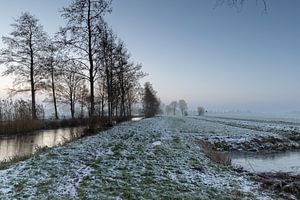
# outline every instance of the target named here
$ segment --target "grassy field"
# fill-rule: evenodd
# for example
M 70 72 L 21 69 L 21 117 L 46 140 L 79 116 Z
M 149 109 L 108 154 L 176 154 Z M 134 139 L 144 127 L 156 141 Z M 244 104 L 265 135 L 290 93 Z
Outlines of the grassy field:
M 159 117 L 135 122 L 124 122 L 107 131 L 60 146 L 49 149 L 27 160 L 18 163 L 5 170 L 0 170 L 0 199 L 127 199 L 279 199 L 279 197 L 262 191 L 257 183 L 251 181 L 246 173 L 239 173 L 226 166 L 219 165 L 209 159 L 203 152 L 198 140 L 213 134 L 202 127 L 208 127 L 210 122 L 202 122 L 196 119 L 175 117 Z

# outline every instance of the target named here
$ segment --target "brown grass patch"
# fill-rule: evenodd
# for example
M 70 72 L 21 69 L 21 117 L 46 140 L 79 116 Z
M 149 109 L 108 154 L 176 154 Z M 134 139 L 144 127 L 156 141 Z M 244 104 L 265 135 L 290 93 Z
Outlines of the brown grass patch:
M 255 181 L 260 182 L 262 187 L 269 190 L 273 191 L 278 194 L 284 198 L 289 199 L 300 199 L 300 175 L 288 173 L 280 172 L 274 172 L 276 173 L 270 172 L 266 172 L 264 173 L 258 173 L 253 175 L 252 178 Z
M 228 153 L 226 152 L 222 152 L 214 150 L 212 145 L 206 141 L 200 140 L 199 143 L 201 146 L 203 150 L 203 151 L 206 155 L 208 157 L 213 161 L 219 164 L 226 166 L 230 166 L 231 164 L 231 159 Z

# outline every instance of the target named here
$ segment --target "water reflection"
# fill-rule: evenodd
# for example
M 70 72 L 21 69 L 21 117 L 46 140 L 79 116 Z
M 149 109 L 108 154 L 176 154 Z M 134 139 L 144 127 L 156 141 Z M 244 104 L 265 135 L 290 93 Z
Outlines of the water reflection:
M 143 117 L 134 117 L 130 120 L 133 121 L 139 121 L 143 119 Z
M 31 154 L 35 152 L 37 147 L 44 147 L 46 146 L 51 147 L 63 143 L 68 140 L 72 138 L 77 137 L 83 134 L 83 127 L 75 128 L 68 128 L 53 130 L 49 130 L 37 131 L 29 135 L 20 135 L 5 137 L 0 138 L 0 160 L 4 160 L 17 155 L 24 155 Z
M 38 147 L 46 147 L 44 146 L 52 147 L 59 144 L 63 143 L 75 137 L 76 138 L 82 135 L 84 127 L 77 127 L 75 128 L 68 128 L 52 130 L 46 130 L 33 132 L 32 134 L 19 135 L 15 135 L 7 137 L 0 137 L 0 161 L 4 160 L 17 155 L 22 156 L 20 155 L 25 155 L 35 153 Z M 134 117 L 131 121 L 138 121 L 144 118 L 142 117 Z
M 252 172 L 268 172 L 272 171 L 291 172 L 295 173 L 300 174 L 300 152 L 298 151 L 289 151 L 291 152 L 286 152 L 267 154 L 249 154 L 233 153 L 230 155 L 232 160 L 233 165 L 237 166 L 241 166 L 245 169 Z

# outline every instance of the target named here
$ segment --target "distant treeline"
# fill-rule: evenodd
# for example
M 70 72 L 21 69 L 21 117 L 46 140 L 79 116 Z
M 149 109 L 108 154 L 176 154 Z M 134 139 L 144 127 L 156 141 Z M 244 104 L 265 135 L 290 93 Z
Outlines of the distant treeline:
M 37 130 L 46 129 L 55 129 L 59 128 L 72 127 L 85 126 L 89 129 L 85 129 L 87 135 L 93 132 L 91 131 L 101 130 L 107 128 L 109 121 L 108 116 L 100 116 L 93 118 L 94 122 L 95 123 L 91 124 L 91 118 L 81 117 L 70 119 L 66 118 L 58 120 L 45 118 L 44 106 L 41 104 L 36 104 L 37 112 L 37 118 L 40 120 L 32 120 L 31 116 L 32 112 L 32 104 L 30 100 L 26 100 L 18 99 L 20 100 L 4 99 L 0 99 L 0 135 L 19 134 L 23 134 L 32 132 Z M 116 123 L 126 121 L 131 119 L 131 117 L 119 117 L 115 116 L 112 118 Z M 92 124 L 95 127 L 91 127 Z

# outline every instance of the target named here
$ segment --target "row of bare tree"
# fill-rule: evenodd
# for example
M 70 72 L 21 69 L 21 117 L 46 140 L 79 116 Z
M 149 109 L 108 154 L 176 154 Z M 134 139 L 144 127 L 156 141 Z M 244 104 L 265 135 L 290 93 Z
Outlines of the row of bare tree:
M 182 99 L 177 102 L 178 101 L 173 101 L 169 104 L 165 106 L 164 105 L 164 110 L 165 114 L 170 115 L 176 115 L 178 113 L 178 109 L 182 116 L 187 116 L 189 114 L 188 111 L 188 106 L 185 100 Z M 198 108 L 197 106 L 197 112 L 196 110 L 197 115 L 204 115 L 206 111 L 203 106 L 199 106 Z M 193 111 L 189 113 L 196 113 Z
M 170 104 L 165 106 L 165 113 L 168 115 L 173 114 L 171 115 L 176 115 L 177 109 L 178 106 L 181 114 L 181 115 L 185 116 L 188 115 L 188 106 L 185 100 L 182 99 L 177 102 L 178 101 L 172 101 Z
M 141 65 L 130 62 L 130 55 L 124 43 L 113 32 L 104 19 L 104 15 L 111 12 L 111 0 L 72 0 L 69 6 L 62 9 L 62 16 L 66 21 L 66 25 L 60 28 L 54 38 L 50 38 L 44 30 L 38 19 L 29 13 L 25 12 L 11 25 L 13 30 L 8 37 L 3 37 L 3 43 L 7 45 L 0 53 L 0 63 L 6 67 L 3 75 L 14 75 L 15 79 L 12 93 L 27 92 L 31 92 L 32 112 L 32 119 L 37 119 L 36 98 L 37 92 L 42 91 L 46 91 L 50 96 L 53 103 L 55 118 L 59 118 L 57 103 L 69 103 L 71 117 L 75 118 L 75 106 L 80 104 L 81 116 L 88 109 L 89 117 L 102 116 L 107 115 L 111 123 L 112 116 L 126 116 L 131 115 L 132 106 L 137 100 L 140 89 L 139 80 L 145 75 L 141 70 Z

